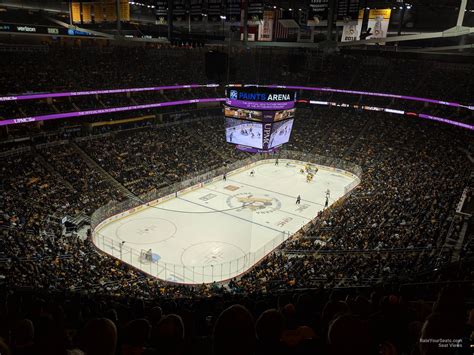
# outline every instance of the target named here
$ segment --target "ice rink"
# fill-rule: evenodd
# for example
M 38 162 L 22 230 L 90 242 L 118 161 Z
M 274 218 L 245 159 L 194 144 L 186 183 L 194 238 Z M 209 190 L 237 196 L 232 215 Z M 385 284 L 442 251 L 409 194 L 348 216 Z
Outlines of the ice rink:
M 306 182 L 306 174 L 300 173 L 305 163 L 287 165 L 288 161 L 281 159 L 277 167 L 272 160 L 259 162 L 254 166 L 238 172 L 229 172 L 226 181 L 222 179 L 176 197 L 152 207 L 147 207 L 100 226 L 95 232 L 94 242 L 102 250 L 160 279 L 183 283 L 199 283 L 225 280 L 237 276 L 247 270 L 312 219 L 325 207 L 326 191 L 330 190 L 329 205 L 344 195 L 347 188 L 357 180 L 355 176 L 320 167 L 311 182 Z M 140 257 L 140 251 L 150 251 L 153 257 L 153 263 Z M 301 195 L 301 203 L 296 205 L 296 198 Z M 251 169 L 255 171 L 254 176 L 250 176 Z

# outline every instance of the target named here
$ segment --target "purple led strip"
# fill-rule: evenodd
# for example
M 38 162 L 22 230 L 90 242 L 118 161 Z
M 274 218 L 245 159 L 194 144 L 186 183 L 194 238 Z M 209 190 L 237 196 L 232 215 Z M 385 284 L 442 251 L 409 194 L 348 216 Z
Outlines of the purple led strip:
M 175 101 L 131 106 L 118 107 L 105 109 L 82 111 L 34 116 L 15 119 L 0 120 L 0 126 L 5 126 L 9 125 L 34 122 L 66 118 L 78 117 L 82 116 L 127 111 L 163 107 L 196 103 L 215 102 L 222 102 L 226 101 L 226 98 L 207 98 L 203 99 L 195 99 Z M 474 125 L 471 125 L 459 122 L 444 118 L 423 114 L 418 114 L 418 117 L 440 122 L 459 127 L 471 130 L 474 130 Z M 287 87 L 290 88 L 298 88 L 296 87 Z
M 474 130 L 474 125 L 471 125 L 455 121 L 444 118 L 428 115 L 421 113 L 417 115 L 419 116 L 418 117 L 430 120 L 436 121 L 453 125 L 471 130 Z
M 187 88 L 214 87 L 218 87 L 219 84 L 191 84 L 187 85 L 179 85 L 171 86 L 151 87 L 138 88 L 120 89 L 98 90 L 86 91 L 68 92 L 56 93 L 50 93 L 30 94 L 11 96 L 0 96 L 0 102 L 9 101 L 30 100 L 35 99 L 56 98 L 60 97 L 81 96 L 91 95 L 108 94 L 112 94 L 133 92 L 154 91 L 164 90 L 183 89 Z
M 43 115 L 14 119 L 0 120 L 0 126 L 42 121 L 59 119 L 77 117 L 89 115 L 96 115 L 109 113 L 153 108 L 188 104 L 196 103 L 217 102 L 225 101 L 225 98 L 205 98 L 203 99 L 195 99 L 175 101 L 131 106 L 118 107 L 105 109 L 82 111 Z
M 416 117 L 427 119 L 459 127 L 471 130 L 474 130 L 474 125 L 471 125 L 464 123 L 444 118 L 429 115 L 421 113 L 415 113 Z M 383 108 L 372 106 L 368 106 L 369 107 L 373 108 L 373 110 L 366 108 L 366 106 L 362 106 L 362 109 L 370 111 L 385 112 L 394 114 L 407 115 L 411 117 L 408 113 L 402 110 L 397 110 L 393 109 Z M 336 102 L 319 101 L 311 100 L 307 103 L 314 105 L 318 105 L 331 106 Z M 344 104 L 348 106 L 335 105 L 337 107 L 356 108 L 351 104 Z
M 82 91 L 73 92 L 53 93 L 30 94 L 11 96 L 0 96 L 0 102 L 39 99 L 64 97 L 109 94 L 150 91 L 168 90 L 189 88 L 210 87 L 219 87 L 219 84 L 189 84 L 187 85 L 164 86 L 158 87 L 151 87 L 137 88 Z M 470 106 L 464 105 L 458 103 L 418 97 L 393 94 L 370 92 L 329 88 L 296 86 L 272 85 L 261 85 L 261 87 L 276 88 L 281 88 L 297 90 L 320 91 L 372 96 L 393 98 L 432 103 L 454 107 L 459 107 L 466 108 L 470 110 L 474 110 L 474 105 Z M 236 84 L 229 84 L 230 88 Z M 252 85 L 257 87 L 260 85 Z
M 349 94 L 364 95 L 371 96 L 386 97 L 400 99 L 432 103 L 454 107 L 459 107 L 466 108 L 470 110 L 474 110 L 474 106 L 468 106 L 453 102 L 442 101 L 433 99 L 410 96 L 392 94 L 371 92 L 352 90 L 337 89 L 329 88 L 315 87 L 293 86 L 269 85 L 263 85 L 260 87 L 275 88 L 280 88 L 296 90 L 318 91 L 329 92 L 333 92 Z

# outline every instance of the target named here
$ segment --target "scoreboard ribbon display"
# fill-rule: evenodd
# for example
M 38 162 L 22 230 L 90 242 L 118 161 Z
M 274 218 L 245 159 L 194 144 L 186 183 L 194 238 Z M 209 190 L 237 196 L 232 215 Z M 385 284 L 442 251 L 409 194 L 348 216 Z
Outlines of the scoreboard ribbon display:
M 228 87 L 226 90 L 226 105 L 251 110 L 273 110 L 271 111 L 291 109 L 294 108 L 295 104 L 296 96 L 295 92 L 286 90 L 255 87 Z

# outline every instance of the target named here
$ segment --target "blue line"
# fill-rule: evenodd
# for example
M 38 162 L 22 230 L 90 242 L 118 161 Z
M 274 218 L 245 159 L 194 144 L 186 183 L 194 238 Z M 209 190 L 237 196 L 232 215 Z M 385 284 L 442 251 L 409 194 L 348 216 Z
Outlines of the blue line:
M 231 181 L 236 183 L 245 185 L 258 189 L 263 190 L 274 193 L 280 195 L 292 198 L 293 199 L 297 198 L 296 197 L 285 194 L 278 192 L 277 192 L 253 185 L 244 183 L 243 182 L 230 179 L 226 180 L 229 181 Z M 318 203 L 309 200 L 301 199 L 301 201 L 305 201 L 316 205 L 323 206 L 325 205 Z
M 177 199 L 184 201 L 203 207 L 228 215 L 232 217 L 240 219 L 260 226 L 263 227 L 279 232 L 280 233 L 285 231 L 275 229 L 271 227 L 252 221 L 239 216 L 235 216 L 227 213 L 220 210 L 218 210 L 208 206 L 202 205 L 198 203 L 191 201 L 185 199 L 181 197 L 177 197 Z

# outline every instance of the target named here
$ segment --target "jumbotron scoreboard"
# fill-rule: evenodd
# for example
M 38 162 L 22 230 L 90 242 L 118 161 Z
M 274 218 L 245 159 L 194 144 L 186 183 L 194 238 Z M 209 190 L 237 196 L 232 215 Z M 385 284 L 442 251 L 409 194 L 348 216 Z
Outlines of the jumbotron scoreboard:
M 264 88 L 253 85 L 226 85 L 226 99 L 224 107 L 224 113 L 226 121 L 226 140 L 228 143 L 235 144 L 238 149 L 248 152 L 260 153 L 261 152 L 273 152 L 289 141 L 296 111 L 295 105 L 296 99 L 296 92 L 277 88 Z

